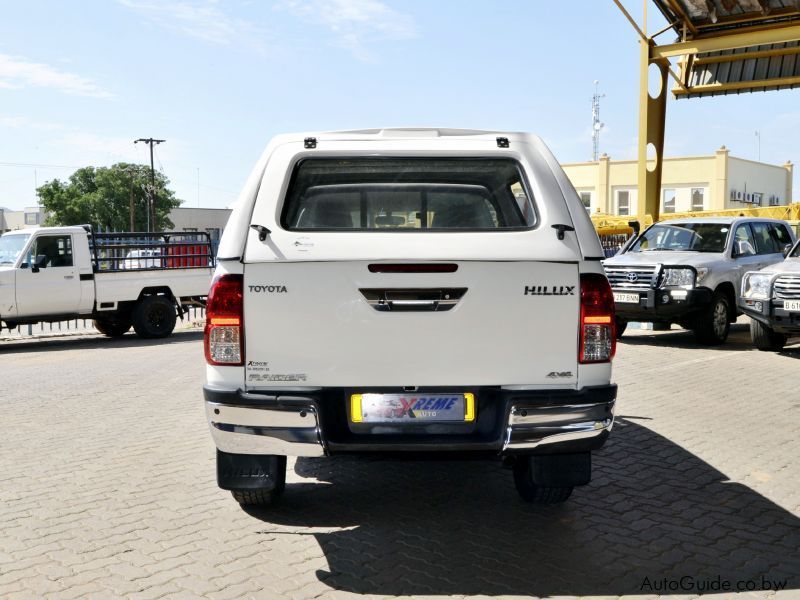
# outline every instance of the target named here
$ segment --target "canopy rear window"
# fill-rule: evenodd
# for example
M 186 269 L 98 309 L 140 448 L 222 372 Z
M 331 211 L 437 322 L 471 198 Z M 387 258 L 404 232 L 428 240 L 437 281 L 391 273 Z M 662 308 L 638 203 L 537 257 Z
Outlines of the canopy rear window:
M 303 160 L 296 166 L 284 205 L 281 223 L 285 229 L 300 231 L 317 230 L 384 231 L 499 230 L 531 228 L 534 224 L 535 215 L 520 165 L 512 159 L 465 158 L 461 159 L 425 158 L 320 158 Z

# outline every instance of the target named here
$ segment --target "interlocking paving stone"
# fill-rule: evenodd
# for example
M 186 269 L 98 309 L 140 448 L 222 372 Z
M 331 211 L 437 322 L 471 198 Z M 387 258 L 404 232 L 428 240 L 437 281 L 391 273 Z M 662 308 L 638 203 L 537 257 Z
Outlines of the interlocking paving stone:
M 692 576 L 695 580 L 789 580 L 785 592 L 744 592 L 738 597 L 800 597 L 800 393 L 797 386 L 800 344 L 777 354 L 752 350 L 745 325 L 737 324 L 725 346 L 703 349 L 687 332 L 634 330 L 620 342 L 614 376 L 620 387 L 616 425 L 608 444 L 595 455 L 593 481 L 560 507 L 530 507 L 517 498 L 509 471 L 496 462 L 422 462 L 349 458 L 292 460 L 284 502 L 270 510 L 242 509 L 215 484 L 214 451 L 202 407 L 203 360 L 200 332 L 182 331 L 163 341 L 144 341 L 128 335 L 116 341 L 93 335 L 0 342 L 0 436 L 0 598 L 130 597 L 135 598 L 382 598 L 408 594 L 426 598 L 520 597 L 657 597 L 660 592 L 641 588 L 643 582 Z M 678 590 L 686 598 L 698 597 L 696 591 Z

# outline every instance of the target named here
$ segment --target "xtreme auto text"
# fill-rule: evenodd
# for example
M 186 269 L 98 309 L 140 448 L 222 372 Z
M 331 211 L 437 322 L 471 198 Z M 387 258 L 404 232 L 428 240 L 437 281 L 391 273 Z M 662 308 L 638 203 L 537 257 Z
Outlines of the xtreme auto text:
M 694 592 L 698 593 L 715 592 L 779 591 L 785 589 L 788 584 L 788 579 L 771 579 L 763 576 L 759 579 L 744 579 L 736 581 L 725 579 L 718 575 L 711 578 L 700 578 L 687 575 L 677 578 L 664 577 L 660 578 L 650 578 L 645 576 L 640 586 L 640 591 L 645 592 Z

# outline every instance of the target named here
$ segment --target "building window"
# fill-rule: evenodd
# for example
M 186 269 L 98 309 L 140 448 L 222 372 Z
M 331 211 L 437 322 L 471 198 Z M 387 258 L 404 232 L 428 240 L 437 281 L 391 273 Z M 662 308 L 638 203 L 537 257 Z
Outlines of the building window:
M 591 213 L 591 199 L 592 195 L 591 192 L 584 191 L 579 193 L 580 198 L 583 205 L 587 212 Z
M 691 188 L 691 211 L 703 211 L 705 207 L 704 206 L 704 188 Z
M 25 225 L 38 225 L 38 213 L 34 212 L 25 212 L 24 215 L 24 219 Z
M 663 213 L 675 213 L 675 207 L 676 189 L 663 189 Z
M 622 216 L 626 216 L 630 214 L 630 192 L 627 190 L 621 190 L 617 192 L 617 214 Z

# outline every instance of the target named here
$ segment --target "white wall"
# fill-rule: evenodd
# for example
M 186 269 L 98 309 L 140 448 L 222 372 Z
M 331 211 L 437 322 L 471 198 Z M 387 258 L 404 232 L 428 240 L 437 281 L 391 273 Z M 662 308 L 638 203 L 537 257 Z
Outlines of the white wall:
M 733 157 L 729 157 L 728 174 L 728 187 L 725 193 L 725 208 L 741 208 L 750 207 L 754 205 L 736 201 L 731 201 L 731 193 L 732 189 L 745 195 L 745 188 L 748 195 L 755 192 L 763 194 L 762 206 L 770 206 L 769 198 L 772 194 L 778 197 L 781 205 L 787 204 L 786 196 L 788 171 L 784 168 Z
M 174 224 L 174 231 L 195 230 L 201 232 L 213 229 L 217 229 L 221 232 L 225 227 L 231 213 L 231 209 L 181 208 L 171 210 L 169 217 Z

